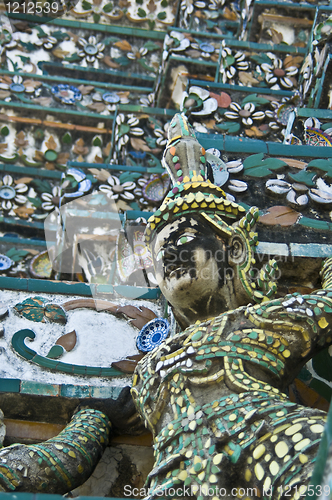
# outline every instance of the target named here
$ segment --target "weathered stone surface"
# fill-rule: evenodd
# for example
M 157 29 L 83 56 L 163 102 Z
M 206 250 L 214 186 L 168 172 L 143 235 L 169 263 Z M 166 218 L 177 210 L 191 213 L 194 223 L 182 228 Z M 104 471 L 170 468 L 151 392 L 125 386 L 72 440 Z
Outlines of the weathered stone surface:
M 3 445 L 3 444 L 6 432 L 6 427 L 3 421 L 4 417 L 3 413 L 0 409 L 0 449 Z

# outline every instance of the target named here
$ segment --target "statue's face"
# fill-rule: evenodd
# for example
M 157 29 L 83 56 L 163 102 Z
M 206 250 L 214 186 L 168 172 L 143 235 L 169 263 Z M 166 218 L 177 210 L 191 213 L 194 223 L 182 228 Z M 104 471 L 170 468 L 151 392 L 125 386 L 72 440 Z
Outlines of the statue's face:
M 182 323 L 191 322 L 221 313 L 228 309 L 233 302 L 229 285 L 232 280 L 233 269 L 228 263 L 228 248 L 226 240 L 220 239 L 210 225 L 198 216 L 182 217 L 166 226 L 160 231 L 156 237 L 153 248 L 154 261 L 157 280 L 163 294 L 172 305 L 176 313 L 185 318 Z M 225 288 L 227 288 L 228 297 L 225 296 Z

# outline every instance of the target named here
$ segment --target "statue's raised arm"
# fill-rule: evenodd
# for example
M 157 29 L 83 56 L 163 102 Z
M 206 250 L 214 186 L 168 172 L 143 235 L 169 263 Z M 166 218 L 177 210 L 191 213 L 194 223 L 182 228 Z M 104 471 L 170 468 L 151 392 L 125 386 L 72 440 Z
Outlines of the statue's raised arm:
M 258 213 L 256 207 L 246 211 L 243 207 L 228 199 L 223 191 L 209 180 L 205 153 L 184 116 L 176 115 L 170 124 L 169 139 L 164 156 L 164 164 L 171 176 L 173 188 L 158 211 L 150 218 L 145 237 L 152 251 L 159 285 L 183 331 L 168 340 L 143 358 L 135 372 L 132 393 L 137 407 L 154 436 L 155 465 L 148 479 L 149 499 L 166 498 L 181 498 L 218 500 L 228 496 L 248 498 L 300 498 L 309 482 L 325 422 L 325 413 L 316 409 L 305 408 L 289 401 L 284 391 L 305 363 L 319 350 L 332 343 L 332 285 L 331 258 L 326 261 L 322 271 L 322 289 L 310 295 L 293 294 L 280 299 L 273 299 L 277 266 L 273 259 L 257 273 L 254 250 L 257 240 L 255 229 Z

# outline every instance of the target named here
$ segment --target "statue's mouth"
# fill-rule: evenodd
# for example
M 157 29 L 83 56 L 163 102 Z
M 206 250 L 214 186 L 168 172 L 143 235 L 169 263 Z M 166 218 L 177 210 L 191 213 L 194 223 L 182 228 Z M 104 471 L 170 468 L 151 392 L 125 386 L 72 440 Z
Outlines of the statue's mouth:
M 178 263 L 173 263 L 175 264 L 167 264 L 164 268 L 164 279 L 170 279 L 174 278 L 179 279 L 184 276 L 189 274 L 190 278 L 196 278 L 196 271 L 194 267 L 188 267 L 187 265 Z
M 177 278 L 178 278 L 184 275 L 187 271 L 187 270 L 180 266 L 170 272 L 166 273 L 166 277 L 170 279 L 174 277 Z

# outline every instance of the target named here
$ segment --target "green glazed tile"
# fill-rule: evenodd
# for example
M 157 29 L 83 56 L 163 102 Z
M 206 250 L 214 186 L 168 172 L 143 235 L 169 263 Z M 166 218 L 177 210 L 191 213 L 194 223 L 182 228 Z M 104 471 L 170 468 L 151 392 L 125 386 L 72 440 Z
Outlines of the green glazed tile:
M 64 363 L 60 362 L 59 361 L 56 365 L 55 369 L 58 371 L 68 373 L 73 373 L 74 371 L 74 366 L 71 364 Z
M 86 386 L 72 385 L 70 385 L 62 384 L 60 390 L 60 395 L 64 397 L 79 398 L 85 398 L 90 397 L 90 388 Z
M 46 358 L 43 357 L 37 354 L 37 355 L 33 356 L 35 357 L 31 360 L 35 363 L 43 367 L 51 369 L 56 369 L 56 367 L 58 363 L 58 361 Z
M 74 373 L 78 375 L 86 375 L 86 371 L 87 367 L 82 365 L 73 365 L 74 369 Z
M 22 381 L 21 384 L 21 393 L 30 394 L 42 395 L 49 396 L 58 396 L 60 391 L 59 389 L 59 385 L 55 384 L 54 385 L 50 384 L 46 384 L 32 381 Z
M 101 372 L 102 369 L 99 367 L 87 367 L 87 375 L 98 376 L 100 376 Z
M 25 338 L 35 339 L 35 335 L 33 331 L 28 329 L 22 329 L 24 330 L 20 330 L 13 335 L 12 340 L 12 345 L 16 352 L 26 359 L 31 360 L 36 354 L 36 352 L 26 346 L 24 342 Z
M 0 379 L 0 392 L 13 392 L 18 393 L 20 390 L 20 382 L 22 382 L 18 379 L 8 379 L 2 378 L 4 379 Z

